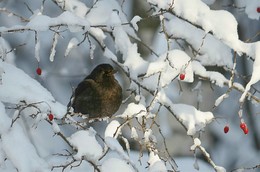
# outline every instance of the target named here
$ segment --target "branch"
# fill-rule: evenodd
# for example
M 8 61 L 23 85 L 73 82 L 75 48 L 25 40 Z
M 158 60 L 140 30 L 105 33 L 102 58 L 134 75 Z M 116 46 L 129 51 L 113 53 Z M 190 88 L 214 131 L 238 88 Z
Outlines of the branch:
M 257 165 L 253 167 L 244 167 L 235 169 L 230 172 L 238 172 L 247 170 L 251 170 L 260 169 L 260 164 Z
M 29 22 L 30 20 L 19 15 L 10 11 L 5 8 L 0 8 L 0 12 L 3 12 L 7 14 L 9 18 L 9 16 L 14 16 L 20 18 L 21 21 L 24 22 Z

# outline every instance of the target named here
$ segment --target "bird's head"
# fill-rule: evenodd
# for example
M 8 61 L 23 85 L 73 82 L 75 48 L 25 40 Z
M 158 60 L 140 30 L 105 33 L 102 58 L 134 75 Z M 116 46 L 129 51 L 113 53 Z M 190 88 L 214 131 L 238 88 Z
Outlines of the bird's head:
M 110 64 L 101 64 L 99 65 L 92 71 L 90 75 L 92 79 L 93 79 L 97 82 L 105 82 L 111 79 L 114 79 L 114 75 L 117 71 L 114 69 L 113 68 Z

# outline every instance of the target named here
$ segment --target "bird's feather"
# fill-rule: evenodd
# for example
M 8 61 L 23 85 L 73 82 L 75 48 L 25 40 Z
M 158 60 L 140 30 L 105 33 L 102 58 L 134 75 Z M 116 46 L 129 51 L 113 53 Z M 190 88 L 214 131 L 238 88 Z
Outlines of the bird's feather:
M 113 67 L 108 64 L 102 64 L 98 66 L 77 86 L 69 104 L 68 103 L 68 108 L 73 107 L 75 113 L 87 114 L 89 118 L 109 117 L 113 115 L 117 111 L 121 104 L 122 100 L 122 89 L 115 78 L 112 72 L 114 71 Z

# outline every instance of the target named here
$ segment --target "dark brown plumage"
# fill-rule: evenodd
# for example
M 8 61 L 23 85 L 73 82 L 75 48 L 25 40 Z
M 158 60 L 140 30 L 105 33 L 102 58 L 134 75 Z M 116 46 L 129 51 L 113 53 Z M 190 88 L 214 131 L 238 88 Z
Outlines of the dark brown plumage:
M 122 100 L 122 88 L 114 77 L 115 70 L 113 68 L 110 64 L 100 64 L 78 85 L 73 96 L 72 97 L 71 102 L 67 105 L 73 107 L 75 113 L 87 114 L 90 120 L 91 119 L 106 117 L 111 117 L 119 108 L 121 104 Z

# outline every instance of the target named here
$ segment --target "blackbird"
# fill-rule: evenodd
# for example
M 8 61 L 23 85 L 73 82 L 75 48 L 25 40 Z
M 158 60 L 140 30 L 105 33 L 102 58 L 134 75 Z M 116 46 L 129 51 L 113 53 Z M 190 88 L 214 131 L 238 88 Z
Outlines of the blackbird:
M 119 108 L 121 104 L 122 100 L 122 88 L 114 77 L 115 72 L 116 72 L 110 64 L 100 64 L 80 83 L 75 90 L 74 95 L 73 94 L 70 103 L 69 101 L 68 108 L 73 107 L 75 113 L 80 113 L 84 115 L 88 115 L 88 119 L 96 119 L 106 117 L 111 117 Z

